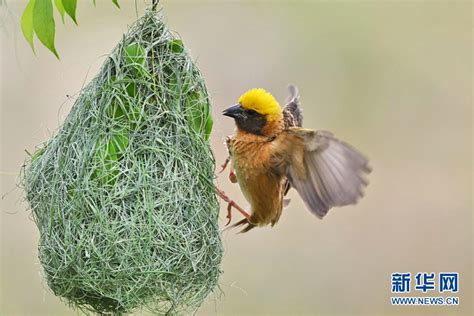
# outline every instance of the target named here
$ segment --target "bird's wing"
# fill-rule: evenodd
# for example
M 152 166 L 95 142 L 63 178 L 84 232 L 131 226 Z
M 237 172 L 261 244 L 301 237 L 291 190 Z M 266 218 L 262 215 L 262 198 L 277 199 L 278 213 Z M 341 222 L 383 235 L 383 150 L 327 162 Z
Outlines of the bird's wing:
M 293 127 L 301 127 L 303 120 L 302 110 L 300 106 L 299 97 L 299 93 L 298 88 L 294 85 L 289 84 L 288 89 L 290 94 L 283 109 L 283 116 L 284 120 L 285 128 L 286 129 Z M 287 180 L 284 184 L 284 195 L 285 197 L 291 188 L 289 181 Z M 287 200 L 288 204 L 290 200 Z
M 289 135 L 288 140 L 296 144 L 300 141 L 300 159 L 291 159 L 288 168 L 288 176 L 291 186 L 295 188 L 313 214 L 321 218 L 333 207 L 354 204 L 363 196 L 363 189 L 368 183 L 364 176 L 371 171 L 367 158 L 354 148 L 348 144 L 335 138 L 332 133 L 324 131 L 317 131 L 299 128 L 292 128 L 287 131 Z M 291 155 L 295 157 L 295 152 Z
M 287 102 L 283 109 L 283 114 L 284 118 L 285 128 L 296 127 L 301 127 L 303 121 L 302 110 L 299 104 L 299 95 L 298 88 L 293 85 L 289 85 L 288 87 L 290 95 L 287 100 Z

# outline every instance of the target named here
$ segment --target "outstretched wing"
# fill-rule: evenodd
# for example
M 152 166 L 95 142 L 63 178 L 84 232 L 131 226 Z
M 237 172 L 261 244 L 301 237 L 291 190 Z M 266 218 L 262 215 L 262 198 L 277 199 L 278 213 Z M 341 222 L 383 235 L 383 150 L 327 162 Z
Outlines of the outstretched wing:
M 368 159 L 350 145 L 337 139 L 330 132 L 309 130 L 300 128 L 292 128 L 287 131 L 294 136 L 289 138 L 296 142 L 303 142 L 299 148 L 303 151 L 300 159 L 294 159 L 288 167 L 288 178 L 292 187 L 296 189 L 308 208 L 321 219 L 331 207 L 355 204 L 363 195 L 363 189 L 368 183 L 365 177 L 371 170 L 368 164 Z

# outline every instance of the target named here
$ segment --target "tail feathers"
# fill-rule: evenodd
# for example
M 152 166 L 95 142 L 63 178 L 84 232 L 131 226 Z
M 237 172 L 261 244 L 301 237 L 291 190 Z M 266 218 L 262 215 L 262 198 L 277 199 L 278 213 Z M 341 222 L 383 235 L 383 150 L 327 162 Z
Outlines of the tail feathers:
M 245 225 L 247 225 L 238 233 L 245 233 L 256 227 L 257 226 L 249 222 L 250 221 L 246 218 L 245 218 L 241 220 L 240 221 L 235 223 L 228 228 L 234 228 L 239 227 Z

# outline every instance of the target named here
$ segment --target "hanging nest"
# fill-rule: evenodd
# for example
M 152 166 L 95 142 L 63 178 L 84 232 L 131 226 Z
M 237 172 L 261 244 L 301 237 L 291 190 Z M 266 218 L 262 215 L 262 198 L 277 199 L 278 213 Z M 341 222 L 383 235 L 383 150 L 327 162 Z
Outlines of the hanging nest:
M 101 313 L 128 313 L 141 308 L 157 314 L 193 313 L 217 285 L 223 252 L 217 220 L 219 207 L 213 182 L 215 163 L 208 141 L 212 125 L 209 100 L 204 81 L 181 41 L 168 30 L 160 15 L 148 10 L 130 29 L 106 60 L 97 76 L 83 89 L 57 135 L 36 150 L 24 165 L 23 182 L 27 199 L 40 233 L 39 256 L 47 282 L 54 294 L 64 299 L 75 308 Z

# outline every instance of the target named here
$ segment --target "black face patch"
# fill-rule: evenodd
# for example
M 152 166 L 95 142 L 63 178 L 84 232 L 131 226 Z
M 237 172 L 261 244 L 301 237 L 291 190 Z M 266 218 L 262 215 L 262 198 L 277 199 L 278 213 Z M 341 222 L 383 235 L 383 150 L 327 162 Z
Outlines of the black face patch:
M 253 110 L 244 110 L 239 116 L 234 117 L 237 127 L 241 130 L 257 135 L 262 135 L 262 130 L 265 125 L 267 121 L 265 116 L 260 114 Z

